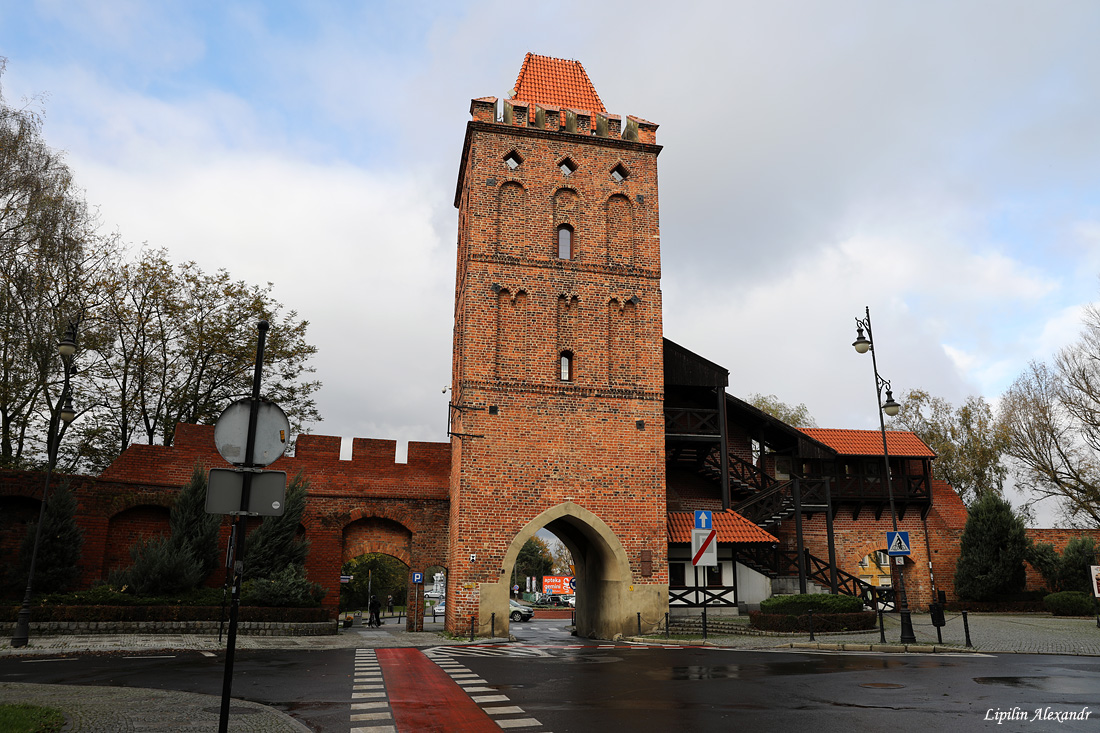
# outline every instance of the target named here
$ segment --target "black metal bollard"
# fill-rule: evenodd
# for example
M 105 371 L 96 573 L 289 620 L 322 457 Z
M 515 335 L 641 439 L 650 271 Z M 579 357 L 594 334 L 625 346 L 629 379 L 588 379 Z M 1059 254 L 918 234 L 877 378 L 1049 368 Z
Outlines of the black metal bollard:
M 475 621 L 476 617 L 472 615 L 470 617 L 470 640 L 472 643 L 475 639 Z
M 885 644 L 886 642 L 884 627 L 883 610 L 879 608 L 878 613 L 878 618 L 880 634 L 880 643 Z
M 971 641 L 968 623 L 967 611 L 963 610 L 962 615 L 964 628 L 965 640 L 965 646 L 969 648 L 974 647 Z
M 810 636 L 809 638 L 811 642 L 815 642 L 814 629 L 813 611 L 811 609 L 808 613 L 809 618 Z
M 702 636 L 705 641 L 707 638 L 707 620 L 706 607 L 704 604 L 702 614 Z
M 667 611 L 665 614 L 665 621 L 666 639 L 668 639 L 670 634 L 669 623 L 669 614 Z
M 638 636 L 642 636 L 642 626 L 641 615 L 639 611 L 637 614 L 637 620 Z
M 491 612 L 491 633 L 490 637 L 495 639 L 495 612 Z

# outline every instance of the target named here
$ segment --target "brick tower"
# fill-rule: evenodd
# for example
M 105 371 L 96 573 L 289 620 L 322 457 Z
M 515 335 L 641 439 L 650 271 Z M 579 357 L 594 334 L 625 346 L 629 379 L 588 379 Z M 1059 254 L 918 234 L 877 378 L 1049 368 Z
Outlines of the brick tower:
M 456 191 L 459 220 L 451 411 L 452 467 L 450 483 L 448 628 L 466 630 L 474 616 L 481 634 L 506 630 L 508 594 L 518 550 L 542 527 L 552 530 L 570 549 L 576 562 L 578 635 L 605 638 L 636 632 L 641 612 L 643 628 L 654 628 L 668 607 L 661 310 L 656 125 L 639 118 L 609 115 L 580 63 L 527 54 L 512 95 L 501 104 L 493 97 L 472 100 Z

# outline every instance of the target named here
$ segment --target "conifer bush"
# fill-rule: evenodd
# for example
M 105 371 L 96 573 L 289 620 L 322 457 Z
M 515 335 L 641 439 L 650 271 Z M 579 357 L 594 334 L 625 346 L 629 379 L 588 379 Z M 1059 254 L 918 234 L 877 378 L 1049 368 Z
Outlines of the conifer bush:
M 1023 521 L 1014 511 L 1009 503 L 999 495 L 989 493 L 971 507 L 960 543 L 960 554 L 955 573 L 955 588 L 960 601 L 981 601 L 992 600 L 1022 591 L 1026 580 L 1024 562 L 1029 553 L 1030 544 Z
M 64 591 L 75 585 L 79 578 L 83 532 L 76 523 L 77 503 L 74 492 L 67 483 L 52 491 L 47 498 L 35 567 L 34 591 L 46 593 Z M 29 524 L 19 554 L 19 571 L 13 576 L 14 583 L 21 590 L 25 587 L 35 540 L 37 525 L 36 521 Z

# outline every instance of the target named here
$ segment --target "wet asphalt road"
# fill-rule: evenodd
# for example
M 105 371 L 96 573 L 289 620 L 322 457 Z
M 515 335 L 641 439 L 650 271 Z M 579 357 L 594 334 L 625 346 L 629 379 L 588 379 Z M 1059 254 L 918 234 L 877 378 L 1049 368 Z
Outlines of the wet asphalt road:
M 853 726 L 873 731 L 1100 730 L 1100 658 L 1030 655 L 898 655 L 751 651 L 704 648 L 651 649 L 583 640 L 568 636 L 560 622 L 535 622 L 511 626 L 519 644 L 433 650 L 459 661 L 542 724 L 533 731 L 803 731 L 851 731 Z M 354 649 L 318 651 L 276 650 L 238 652 L 232 695 L 285 710 L 316 731 L 348 733 Z M 0 680 L 8 681 L 149 687 L 221 695 L 222 658 L 184 652 L 167 655 L 88 655 L 53 661 L 0 658 Z M 1030 721 L 1035 710 L 1079 711 L 1087 706 L 1092 713 L 1088 721 Z M 1015 710 L 1030 720 L 1006 720 L 1001 726 L 985 717 Z

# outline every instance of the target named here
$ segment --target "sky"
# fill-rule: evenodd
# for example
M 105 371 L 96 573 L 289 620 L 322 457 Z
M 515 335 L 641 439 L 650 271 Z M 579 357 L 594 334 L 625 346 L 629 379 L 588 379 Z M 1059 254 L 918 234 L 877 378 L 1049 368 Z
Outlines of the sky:
M 396 2 L 143 2 L 139 0 L 0 0 L 0 55 L 8 59 L 0 85 L 8 103 L 29 104 L 44 112 L 46 141 L 61 150 L 105 225 L 133 247 L 167 248 L 171 257 L 255 283 L 273 282 L 275 298 L 310 322 L 322 417 L 313 433 L 401 441 L 446 441 L 457 220 L 453 199 L 470 98 L 508 95 L 526 52 L 581 60 L 610 113 L 654 120 L 658 128 L 665 336 L 729 368 L 731 394 L 763 393 L 806 407 L 822 427 L 877 428 L 872 363 L 854 352 L 855 318 L 871 307 L 879 369 L 898 397 L 917 387 L 957 404 L 974 393 L 995 401 L 1032 360 L 1046 360 L 1078 337 L 1082 307 L 1100 299 L 1100 49 L 1095 40 L 1100 8 L 1095 2 L 936 1 L 917 3 L 846 1 L 632 3 Z

